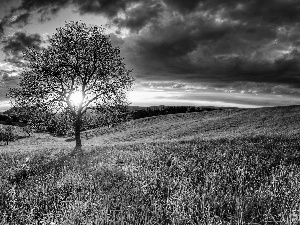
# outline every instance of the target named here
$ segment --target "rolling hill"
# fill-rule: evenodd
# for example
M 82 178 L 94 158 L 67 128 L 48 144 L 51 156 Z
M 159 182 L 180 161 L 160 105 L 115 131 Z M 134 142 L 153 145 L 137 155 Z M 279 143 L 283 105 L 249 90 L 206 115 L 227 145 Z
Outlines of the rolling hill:
M 165 115 L 140 119 L 134 120 L 118 126 L 112 129 L 102 128 L 85 132 L 90 137 L 96 136 L 89 142 L 98 143 L 131 142 L 149 142 L 161 140 L 181 140 L 199 138 L 209 139 L 226 138 L 233 138 L 245 136 L 268 135 L 299 135 L 300 129 L 300 106 L 283 107 L 248 109 L 222 109 L 214 111 L 176 114 Z
M 220 109 L 212 111 L 166 115 L 133 120 L 112 128 L 104 127 L 83 132 L 83 155 L 71 155 L 72 150 L 75 144 L 73 138 L 54 137 L 49 134 L 35 134 L 31 137 L 21 139 L 7 146 L 0 146 L 0 224 L 178 224 L 296 224 L 300 222 L 300 137 L 300 106 L 247 109 Z

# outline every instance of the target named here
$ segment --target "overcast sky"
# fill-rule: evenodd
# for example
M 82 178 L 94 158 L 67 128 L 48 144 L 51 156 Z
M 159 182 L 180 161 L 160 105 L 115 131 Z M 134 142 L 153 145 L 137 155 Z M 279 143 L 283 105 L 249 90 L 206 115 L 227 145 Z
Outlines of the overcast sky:
M 0 0 L 0 35 L 1 39 L 0 48 L 0 110 L 9 107 L 5 95 L 8 88 L 17 86 L 18 75 L 22 69 L 22 51 L 28 46 L 38 47 L 47 45 L 48 37 L 55 33 L 55 28 L 63 27 L 66 21 L 81 21 L 89 24 L 102 25 L 106 27 L 106 33 L 110 34 L 114 45 L 120 46 L 122 55 L 125 59 L 126 67 L 133 70 L 133 75 L 136 79 L 134 91 L 128 95 L 133 105 L 200 105 L 250 107 L 289 105 L 300 104 L 300 0 L 133 0 Z

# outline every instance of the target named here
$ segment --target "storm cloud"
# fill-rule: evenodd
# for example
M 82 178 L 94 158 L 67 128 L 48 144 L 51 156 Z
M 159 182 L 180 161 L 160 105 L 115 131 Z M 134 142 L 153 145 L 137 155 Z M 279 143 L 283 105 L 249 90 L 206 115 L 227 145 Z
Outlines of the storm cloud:
M 129 7 L 132 3 L 140 1 L 138 0 L 73 0 L 72 4 L 73 4 L 78 7 L 78 11 L 83 14 L 91 13 L 94 14 L 103 14 L 111 18 L 115 17 L 120 11 L 125 11 L 127 7 Z
M 147 82 L 175 82 L 184 89 L 185 85 L 190 86 L 194 84 L 225 92 L 231 90 L 238 93 L 258 93 L 281 94 L 300 96 L 300 0 L 294 0 L 191 0 L 187 1 L 177 0 L 58 0 L 51 1 L 43 0 L 22 0 L 18 6 L 12 8 L 9 14 L 3 17 L 0 23 L 0 36 L 8 25 L 25 26 L 30 20 L 35 12 L 39 14 L 41 23 L 49 20 L 61 10 L 72 5 L 82 16 L 88 14 L 105 16 L 112 27 L 116 27 L 116 32 L 110 36 L 114 45 L 120 45 L 121 52 L 129 69 L 133 69 L 134 76 L 140 81 Z M 17 32 L 4 43 L 3 51 L 11 62 L 18 61 L 22 50 L 29 45 L 40 47 L 42 38 L 37 34 L 33 35 Z
M 14 64 L 18 66 L 22 66 L 22 61 L 23 57 L 22 52 L 29 47 L 33 47 L 37 49 L 40 49 L 40 45 L 41 45 L 43 41 L 40 35 L 38 34 L 27 34 L 23 32 L 16 32 L 11 36 L 7 36 L 2 42 L 4 46 L 2 49 L 6 56 L 5 60 Z
M 144 18 L 148 15 L 144 12 L 146 8 L 151 12 L 142 1 L 139 6 L 134 8 L 134 13 L 144 15 L 143 20 L 137 27 L 134 22 L 130 27 L 130 13 L 118 24 L 133 30 L 139 29 L 139 34 L 126 37 L 123 47 L 124 55 L 130 65 L 136 69 L 136 76 L 145 80 L 169 81 L 196 82 L 208 83 L 217 86 L 222 84 L 226 86 L 232 83 L 247 82 L 269 83 L 275 86 L 281 84 L 296 88 L 300 88 L 300 26 L 299 22 L 300 8 L 300 1 L 260 1 L 191 1 L 190 5 L 180 1 L 164 1 L 165 5 L 157 14 L 149 14 L 148 20 Z

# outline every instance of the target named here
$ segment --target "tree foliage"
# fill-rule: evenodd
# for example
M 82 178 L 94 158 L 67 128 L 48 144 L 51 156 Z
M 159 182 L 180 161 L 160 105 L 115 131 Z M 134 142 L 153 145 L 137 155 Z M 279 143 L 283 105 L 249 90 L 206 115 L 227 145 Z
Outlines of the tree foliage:
M 10 89 L 8 96 L 14 106 L 29 109 L 29 117 L 34 117 L 34 113 L 48 112 L 50 117 L 62 112 L 68 114 L 72 119 L 75 132 L 76 144 L 77 148 L 81 146 L 80 133 L 82 126 L 82 118 L 88 111 L 93 110 L 105 115 L 112 113 L 117 114 L 127 106 L 126 93 L 131 87 L 133 82 L 133 78 L 130 74 L 131 70 L 126 69 L 123 59 L 120 55 L 120 48 L 112 46 L 109 36 L 104 34 L 104 28 L 93 25 L 89 25 L 79 22 L 68 22 L 63 28 L 58 28 L 56 33 L 49 39 L 49 44 L 46 48 L 36 49 L 30 46 L 24 53 L 24 58 L 28 64 L 22 73 L 19 88 Z M 81 95 L 81 100 L 76 103 L 72 100 L 75 93 Z

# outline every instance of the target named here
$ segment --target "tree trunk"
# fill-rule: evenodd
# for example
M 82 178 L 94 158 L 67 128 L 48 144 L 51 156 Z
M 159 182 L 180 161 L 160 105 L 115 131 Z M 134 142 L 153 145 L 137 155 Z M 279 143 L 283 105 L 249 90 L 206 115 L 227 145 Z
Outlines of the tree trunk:
M 78 116 L 76 120 L 74 125 L 75 133 L 76 146 L 74 147 L 77 149 L 81 149 L 82 146 L 80 133 L 81 131 L 81 127 L 82 123 L 81 116 Z

